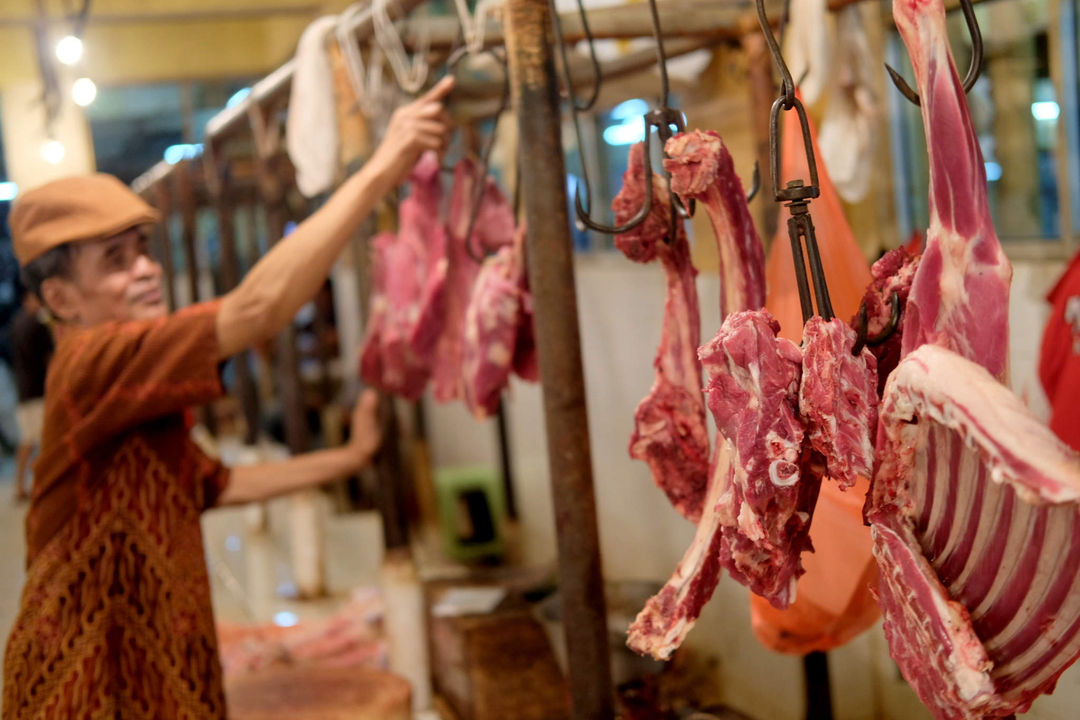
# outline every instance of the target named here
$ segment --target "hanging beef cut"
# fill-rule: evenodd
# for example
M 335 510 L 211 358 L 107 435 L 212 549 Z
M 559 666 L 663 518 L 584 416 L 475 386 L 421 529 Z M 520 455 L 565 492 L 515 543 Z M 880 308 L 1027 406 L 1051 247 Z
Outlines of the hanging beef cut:
M 519 366 L 535 368 L 535 360 L 526 356 L 535 352 L 528 347 L 532 337 L 531 299 L 528 290 L 524 251 L 525 229 L 522 225 L 518 230 L 512 245 L 503 247 L 494 255 L 485 260 L 477 277 L 465 316 L 463 354 L 463 378 L 466 404 L 475 417 L 482 419 L 494 414 L 516 362 Z
M 648 602 L 629 629 L 628 645 L 637 652 L 665 659 L 680 645 L 714 591 L 722 567 L 727 567 L 735 578 L 784 605 L 791 599 L 800 569 L 798 555 L 809 548 L 807 532 L 819 482 L 799 482 L 804 463 L 804 429 L 798 415 L 801 350 L 791 342 L 776 336 L 779 326 L 766 310 L 736 312 L 728 317 L 715 338 L 698 352 L 710 377 L 705 393 L 718 428 L 706 506 L 692 543 L 664 588 Z
M 921 255 L 912 253 L 906 246 L 888 251 L 871 268 L 872 279 L 863 297 L 863 304 L 866 309 L 868 337 L 877 337 L 885 333 L 892 322 L 894 313 L 898 315 L 899 323 L 881 344 L 871 345 L 870 350 L 877 360 L 878 388 L 879 397 L 883 392 L 887 378 L 900 360 L 905 313 L 908 298 Z M 853 328 L 858 326 L 858 316 L 852 319 Z M 894 310 L 893 302 L 899 303 Z
M 909 682 L 936 717 L 945 720 L 1002 717 L 1026 711 L 1037 695 L 1052 690 L 1059 674 L 1080 654 L 1080 458 L 1030 413 L 1019 398 L 978 365 L 945 348 L 927 344 L 908 355 L 890 377 L 882 404 L 878 444 L 879 464 L 867 507 L 881 572 L 879 595 L 891 652 Z
M 483 178 L 483 192 L 471 237 L 467 237 L 478 181 L 478 167 L 470 158 L 464 158 L 455 166 L 448 215 L 448 269 L 447 273 L 444 323 L 436 348 L 433 382 L 433 395 L 438 402 L 448 402 L 464 396 L 462 365 L 462 350 L 466 309 L 481 265 L 473 258 L 513 243 L 515 221 L 513 209 L 491 177 Z M 473 253 L 469 252 L 467 245 L 471 245 Z
M 1080 654 L 1080 457 L 1066 449 L 1006 387 L 1008 293 L 1011 270 L 994 234 L 987 202 L 983 161 L 962 88 L 949 55 L 942 0 L 895 0 L 894 17 L 911 56 L 919 86 L 930 161 L 930 225 L 925 253 L 915 274 L 905 313 L 902 346 L 905 356 L 888 380 L 882 402 L 877 443 L 878 464 L 866 507 L 881 573 L 880 600 L 892 655 L 924 703 L 939 720 L 1005 717 L 1026 711 L 1038 695 L 1052 690 L 1059 675 Z
M 846 489 L 854 486 L 859 476 L 870 477 L 874 463 L 873 433 L 876 428 L 878 403 L 876 361 L 868 349 L 863 348 L 858 356 L 851 353 L 856 339 L 855 332 L 839 319 L 825 320 L 815 315 L 805 324 L 803 332 L 802 363 L 802 381 L 799 394 L 799 411 L 807 430 L 809 440 L 814 449 L 825 458 L 829 477 Z
M 373 240 L 372 295 L 364 342 L 361 350 L 360 373 L 365 381 L 381 390 L 413 400 L 418 399 L 423 393 L 431 374 L 435 349 L 442 327 L 445 313 L 444 292 L 447 271 L 446 234 L 437 214 L 441 199 L 440 168 L 438 157 L 433 153 L 425 153 L 411 174 L 411 193 L 399 206 L 399 234 L 383 233 Z
M 648 395 L 640 402 L 635 413 L 635 429 L 630 441 L 630 455 L 649 464 L 655 482 L 667 495 L 673 506 L 688 519 L 696 523 L 700 517 L 708 480 L 709 462 L 709 442 L 700 362 L 696 353 L 700 342 L 700 314 L 695 280 L 697 273 L 691 261 L 688 241 L 681 220 L 676 224 L 677 235 L 670 238 L 670 203 L 666 185 L 662 177 L 654 173 L 651 179 L 653 198 L 652 210 L 644 222 L 628 232 L 615 237 L 615 246 L 634 262 L 649 263 L 659 258 L 666 277 L 666 295 L 661 339 L 654 362 L 656 377 Z M 613 201 L 616 225 L 625 223 L 643 206 L 646 183 L 642 144 L 631 147 L 622 188 Z
M 700 201 L 708 214 L 718 247 L 722 287 L 721 302 L 721 316 L 741 310 L 757 310 L 765 305 L 764 250 L 750 215 L 743 186 L 735 172 L 732 157 L 718 134 L 712 131 L 695 130 L 677 135 L 666 142 L 664 167 L 671 175 L 671 188 L 685 202 L 692 200 Z

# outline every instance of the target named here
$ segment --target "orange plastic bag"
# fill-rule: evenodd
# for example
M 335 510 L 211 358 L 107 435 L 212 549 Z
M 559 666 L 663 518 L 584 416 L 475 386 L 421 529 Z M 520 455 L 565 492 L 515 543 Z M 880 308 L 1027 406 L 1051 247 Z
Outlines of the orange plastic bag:
M 764 599 L 751 593 L 752 626 L 757 638 L 769 648 L 781 652 L 800 655 L 841 646 L 874 624 L 880 614 L 872 590 L 877 581 L 877 567 L 873 558 L 870 533 L 862 519 L 862 508 L 869 483 L 864 477 L 848 491 L 843 491 L 827 477 L 823 482 L 810 533 L 815 552 L 802 555 L 805 573 L 799 580 L 796 600 L 787 610 L 777 610 Z M 820 159 L 815 130 L 811 123 L 821 194 L 809 204 L 834 311 L 838 317 L 847 321 L 855 314 L 871 277 L 868 264 L 844 216 L 841 201 Z M 781 335 L 797 343 L 801 342 L 803 322 L 786 223 L 784 215 L 771 248 L 766 267 L 767 293 L 766 306 L 781 324 Z M 784 124 L 782 141 L 782 180 L 809 177 L 800 126 L 791 114 Z

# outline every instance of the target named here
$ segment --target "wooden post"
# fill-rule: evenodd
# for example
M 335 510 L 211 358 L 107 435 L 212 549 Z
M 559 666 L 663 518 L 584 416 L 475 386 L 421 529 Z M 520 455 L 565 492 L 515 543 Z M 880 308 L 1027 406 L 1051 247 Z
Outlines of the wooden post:
M 506 39 L 514 107 L 519 125 L 523 197 L 528 226 L 529 279 L 535 305 L 536 337 L 543 392 L 559 558 L 559 581 L 568 654 L 573 719 L 578 720 L 610 720 L 614 715 L 605 603 L 591 461 L 567 199 L 558 90 L 551 45 L 551 20 L 547 0 L 508 0 L 505 17 Z
M 161 252 L 160 259 L 162 264 L 164 276 L 164 283 L 168 307 L 173 311 L 177 309 L 174 285 L 175 279 L 175 269 L 173 261 L 173 247 L 170 236 L 170 221 L 172 209 L 171 197 L 166 182 L 159 182 L 154 186 L 155 204 L 162 216 L 162 220 L 155 229 L 155 233 L 160 242 Z
M 270 247 L 284 237 L 286 221 L 284 167 L 286 160 L 281 147 L 280 113 L 274 107 L 263 109 L 252 107 L 249 117 L 255 142 L 257 175 L 260 195 L 266 215 Z M 326 594 L 325 545 L 319 522 L 317 502 L 318 490 L 307 490 L 290 495 L 291 563 L 299 597 L 312 599 Z M 292 454 L 296 455 L 309 451 L 310 441 L 307 424 L 307 411 L 299 369 L 295 327 L 292 322 L 277 335 L 276 342 L 277 376 L 287 444 Z
M 229 292 L 239 284 L 240 274 L 234 216 L 236 209 L 227 159 L 220 147 L 215 148 L 213 143 L 207 143 L 204 158 L 204 168 L 207 184 L 216 207 L 222 268 L 223 292 Z M 240 399 L 246 426 L 243 442 L 247 445 L 256 445 L 259 436 L 260 424 L 259 400 L 250 365 L 250 351 L 246 349 L 235 356 L 234 363 Z
M 191 166 L 185 159 L 174 174 L 174 192 L 181 215 L 181 239 L 185 260 L 186 275 L 188 280 L 189 300 L 191 305 L 199 302 L 199 269 L 196 249 L 197 217 L 197 206 L 191 176 Z M 212 406 L 204 406 L 200 413 L 203 424 L 212 436 L 217 436 L 217 422 Z

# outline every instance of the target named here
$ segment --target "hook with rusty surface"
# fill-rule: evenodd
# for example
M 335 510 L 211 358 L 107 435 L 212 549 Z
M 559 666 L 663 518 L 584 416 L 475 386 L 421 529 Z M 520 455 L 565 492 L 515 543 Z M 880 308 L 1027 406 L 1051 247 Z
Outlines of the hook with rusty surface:
M 868 335 L 868 320 L 865 299 L 860 305 L 856 321 L 856 341 L 852 351 L 852 355 L 859 355 L 864 347 L 880 345 L 889 339 L 898 329 L 901 315 L 901 304 L 899 293 L 895 291 L 889 297 L 890 309 L 890 318 L 880 333 L 872 336 Z
M 971 0 L 960 0 L 960 5 L 972 42 L 972 55 L 970 64 L 962 85 L 965 93 L 970 92 L 977 80 L 982 68 L 983 60 L 983 42 L 981 32 Z M 908 100 L 917 106 L 921 105 L 920 96 L 903 78 L 896 70 L 887 64 L 884 65 L 894 85 Z
M 503 85 L 499 108 L 494 116 L 492 129 L 480 156 L 480 165 L 476 174 L 476 187 L 470 210 L 469 220 L 465 237 L 465 249 L 474 261 L 481 263 L 490 253 L 485 249 L 482 253 L 478 253 L 472 242 L 473 233 L 485 193 L 489 173 L 491 153 L 494 147 L 499 119 L 508 107 L 510 98 L 509 72 L 506 55 L 498 52 L 494 47 L 474 54 L 490 54 L 501 66 L 503 74 Z
M 813 144 L 806 110 L 795 91 L 795 85 L 767 18 L 763 0 L 756 0 L 758 19 L 771 55 L 781 76 L 780 96 L 773 103 L 770 115 L 770 153 L 774 199 L 789 208 L 788 230 L 804 323 L 814 315 L 814 300 L 816 296 L 817 314 L 830 321 L 834 316 L 813 222 L 809 210 L 809 202 L 820 195 L 819 181 Z M 781 189 L 780 181 L 779 117 L 781 110 L 787 111 L 794 110 L 799 121 L 810 178 L 789 180 Z M 813 282 L 813 297 L 809 288 Z

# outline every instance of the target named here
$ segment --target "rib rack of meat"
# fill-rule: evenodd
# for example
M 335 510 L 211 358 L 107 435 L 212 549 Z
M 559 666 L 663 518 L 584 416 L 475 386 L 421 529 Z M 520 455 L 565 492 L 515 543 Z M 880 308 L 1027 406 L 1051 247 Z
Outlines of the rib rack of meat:
M 382 234 L 373 241 L 373 292 L 364 342 L 361 350 L 360 373 L 365 381 L 387 392 L 415 400 L 422 395 L 431 373 L 434 352 L 444 318 L 444 289 L 447 271 L 446 234 L 437 214 L 441 198 L 439 161 L 435 153 L 426 153 L 411 173 L 411 193 L 399 207 L 400 227 L 397 236 L 387 233 Z
M 1036 696 L 1052 690 L 1059 674 L 1080 655 L 1080 458 L 1030 413 L 1020 400 L 982 367 L 945 348 L 927 344 L 908 355 L 890 377 L 881 408 L 878 443 L 879 464 L 866 509 L 882 574 L 879 595 L 892 655 L 925 704 L 942 720 L 1000 717 L 1026 711 Z
M 709 459 L 709 442 L 700 363 L 696 353 L 700 342 L 700 312 L 695 280 L 697 273 L 691 262 L 689 245 L 681 222 L 677 223 L 677 237 L 669 238 L 671 209 L 666 184 L 658 174 L 652 174 L 653 206 L 644 223 L 615 238 L 616 247 L 633 261 L 647 263 L 659 258 L 666 277 L 666 298 L 661 339 L 654 362 L 656 373 L 654 384 L 635 412 L 635 429 L 630 441 L 630 455 L 649 464 L 655 483 L 664 490 L 673 506 L 688 519 L 695 523 L 699 520 L 708 481 Z M 613 201 L 616 224 L 622 224 L 635 214 L 644 202 L 643 194 L 646 184 L 642 144 L 631 147 L 622 188 Z
M 925 704 L 941 720 L 1003 717 L 1026 711 L 1036 696 L 1052 690 L 1058 676 L 1080 654 L 1080 459 L 1061 444 L 1001 382 L 1007 371 L 1007 309 L 1011 270 L 994 234 L 987 206 L 983 163 L 963 92 L 947 49 L 942 0 L 896 0 L 893 13 L 916 70 L 930 155 L 930 225 L 926 251 L 915 275 L 905 314 L 902 343 L 905 356 L 888 380 L 882 402 L 877 443 L 878 464 L 866 508 L 881 572 L 880 600 L 892 655 Z
M 486 251 L 494 251 L 513 242 L 515 222 L 513 209 L 491 177 L 479 181 L 476 163 L 465 157 L 455 166 L 448 215 L 448 269 L 447 273 L 444 323 L 437 343 L 433 376 L 433 395 L 438 402 L 447 402 L 464 396 L 462 365 L 462 350 L 466 310 L 480 267 L 474 256 L 480 257 Z M 483 193 L 471 237 L 467 237 L 478 182 L 483 182 Z M 472 255 L 466 247 L 469 243 L 473 249 Z

